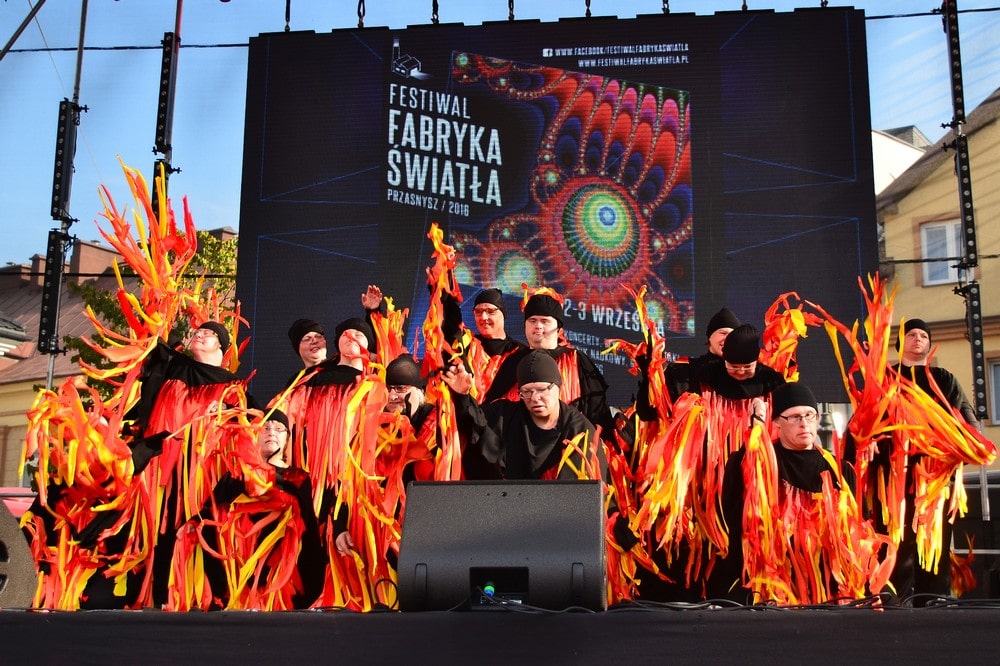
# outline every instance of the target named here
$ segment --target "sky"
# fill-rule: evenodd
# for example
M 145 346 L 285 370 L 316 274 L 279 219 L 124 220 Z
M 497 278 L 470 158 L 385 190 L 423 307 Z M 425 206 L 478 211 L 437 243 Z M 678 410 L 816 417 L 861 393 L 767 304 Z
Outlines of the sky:
M 178 0 L 88 0 L 84 53 L 76 92 L 77 50 L 81 30 L 82 0 L 47 0 L 0 63 L 0 265 L 28 263 L 33 254 L 45 255 L 48 231 L 59 225 L 49 215 L 59 101 L 76 97 L 83 106 L 69 211 L 76 221 L 69 232 L 84 241 L 99 239 L 96 223 L 102 206 L 98 191 L 104 184 L 121 209 L 131 204 L 119 160 L 150 177 L 156 155 L 153 151 L 163 33 L 176 31 Z M 169 193 L 176 211 L 186 195 L 198 229 L 239 228 L 248 40 L 257 34 L 284 31 L 286 0 L 187 0 L 180 17 L 181 52 L 179 56 L 173 128 L 173 165 L 181 170 L 171 177 Z M 830 6 L 854 6 L 866 13 L 872 127 L 878 130 L 915 124 L 932 142 L 939 142 L 952 115 L 946 42 L 940 15 L 924 15 L 941 6 L 933 0 L 881 0 L 846 2 L 831 1 Z M 1000 85 L 1000 10 L 1000 0 L 957 0 L 967 114 Z M 359 26 L 358 4 L 352 0 L 291 0 L 289 29 L 322 31 Z M 431 24 L 432 0 L 365 0 L 364 27 L 400 27 Z M 437 0 L 439 22 L 472 25 L 508 19 L 509 3 L 504 0 Z M 586 0 L 514 0 L 514 18 L 547 21 L 585 16 Z M 663 12 L 664 0 L 590 0 L 592 15 L 627 18 Z M 0 5 L 0 40 L 6 45 L 38 0 L 4 0 Z M 742 9 L 743 0 L 672 0 L 669 12 L 704 15 Z M 782 12 L 821 6 L 819 0 L 747 0 L 748 9 Z

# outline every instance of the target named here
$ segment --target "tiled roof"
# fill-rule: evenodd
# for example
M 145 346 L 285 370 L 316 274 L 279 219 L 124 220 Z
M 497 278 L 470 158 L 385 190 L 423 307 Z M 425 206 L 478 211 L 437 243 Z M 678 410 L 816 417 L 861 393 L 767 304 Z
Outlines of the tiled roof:
M 901 200 L 927 178 L 945 161 L 953 161 L 955 152 L 942 150 L 940 146 L 950 143 L 954 140 L 955 132 L 951 130 L 931 148 L 876 197 L 876 209 L 881 210 Z M 965 134 L 970 137 L 981 128 L 997 120 L 1000 115 L 1000 87 L 970 113 L 966 114 Z
M 49 355 L 38 353 L 37 342 L 41 303 L 42 288 L 23 278 L 20 274 L 0 272 L 0 311 L 24 330 L 26 340 L 7 353 L 7 361 L 0 366 L 0 384 L 4 384 L 36 380 L 39 384 L 43 384 L 49 369 Z M 61 294 L 59 328 L 59 337 L 89 335 L 93 333 L 93 325 L 84 315 L 85 305 L 80 297 L 72 295 L 64 284 Z M 79 366 L 71 360 L 72 353 L 55 354 L 54 377 L 61 378 L 78 374 Z M 109 288 L 115 288 L 114 277 L 104 277 L 97 279 Z

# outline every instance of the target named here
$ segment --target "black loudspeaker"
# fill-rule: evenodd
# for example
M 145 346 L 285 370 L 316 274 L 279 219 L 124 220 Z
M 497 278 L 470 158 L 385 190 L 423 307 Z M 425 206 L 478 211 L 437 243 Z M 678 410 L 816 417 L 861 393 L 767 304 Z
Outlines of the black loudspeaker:
M 602 482 L 596 481 L 464 481 L 460 482 L 412 482 L 408 487 L 398 564 L 398 591 L 401 610 L 491 609 L 519 605 L 555 610 L 576 607 L 605 611 L 607 604 L 607 576 Z
M 58 327 L 59 323 L 61 290 L 62 288 L 66 241 L 68 240 L 68 235 L 58 229 L 51 229 L 48 235 L 48 244 L 42 293 L 37 347 L 40 353 L 55 353 L 59 351 Z
M 26 608 L 31 606 L 35 592 L 37 576 L 33 559 L 25 537 L 16 520 L 2 500 L 0 500 L 0 609 L 9 608 Z
M 56 147 L 54 165 L 51 210 L 52 219 L 60 221 L 71 219 L 69 212 L 69 207 L 74 168 L 73 164 L 76 152 L 78 128 L 80 113 L 83 109 L 68 99 L 63 99 L 59 106 Z
M 1000 599 L 1000 472 L 990 471 L 987 483 L 990 513 L 990 520 L 983 520 L 983 511 L 980 488 L 981 482 L 978 474 L 966 474 L 964 481 L 968 498 L 968 513 L 963 517 L 956 520 L 953 532 L 953 548 L 956 554 L 965 557 L 968 553 L 968 541 L 972 538 L 974 559 L 971 565 L 972 571 L 976 577 L 976 587 L 965 594 L 963 598 L 974 599 Z

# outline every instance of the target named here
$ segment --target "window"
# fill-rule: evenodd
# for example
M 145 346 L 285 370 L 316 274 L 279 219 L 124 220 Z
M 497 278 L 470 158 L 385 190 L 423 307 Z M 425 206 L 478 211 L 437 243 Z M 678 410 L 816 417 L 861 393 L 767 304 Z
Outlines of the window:
M 993 425 L 1000 425 L 1000 360 L 994 360 L 989 362 L 989 376 L 988 376 L 990 395 L 990 412 L 989 416 Z
M 955 258 L 963 256 L 962 245 L 962 230 L 958 220 L 923 224 L 920 228 L 921 237 L 922 259 L 927 260 L 941 257 L 942 261 L 932 261 L 923 263 L 923 286 L 929 286 L 956 283 L 959 279 L 959 271 L 954 267 L 957 262 Z

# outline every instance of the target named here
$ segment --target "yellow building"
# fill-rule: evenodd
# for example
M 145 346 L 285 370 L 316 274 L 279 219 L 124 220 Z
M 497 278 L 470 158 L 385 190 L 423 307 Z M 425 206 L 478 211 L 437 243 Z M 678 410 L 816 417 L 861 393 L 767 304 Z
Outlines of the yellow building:
M 45 257 L 36 254 L 29 266 L 22 265 L 8 266 L 0 271 L 0 311 L 24 332 L 24 339 L 6 349 L 0 359 L 0 486 L 15 486 L 22 485 L 17 473 L 27 430 L 27 413 L 34 401 L 38 389 L 46 387 L 50 380 L 53 387 L 57 387 L 69 377 L 81 375 L 79 368 L 72 360 L 69 353 L 50 355 L 39 353 L 37 346 Z M 67 279 L 78 283 L 99 278 L 117 257 L 116 253 L 97 244 L 78 241 L 73 246 L 69 263 L 65 268 Z M 71 294 L 64 283 L 62 290 L 58 332 L 60 337 L 91 335 L 94 326 L 83 316 L 84 304 L 80 298 Z M 115 279 L 106 277 L 107 287 L 112 289 Z
M 28 480 L 17 478 L 28 424 L 27 413 L 33 404 L 38 390 L 49 385 L 56 389 L 70 377 L 84 377 L 69 353 L 50 355 L 37 351 L 37 344 L 46 257 L 36 254 L 29 265 L 12 265 L 0 269 L 0 487 L 24 486 Z M 121 257 L 110 248 L 94 242 L 74 241 L 64 273 L 67 282 L 80 283 L 97 281 L 99 289 L 117 290 L 117 283 L 111 272 L 111 265 Z M 65 337 L 91 336 L 94 332 L 93 324 L 84 316 L 84 304 L 81 298 L 72 294 L 64 283 L 61 294 L 58 334 L 60 341 Z M 236 233 L 227 227 L 207 232 L 223 242 L 234 238 Z
M 902 318 L 922 318 L 930 325 L 933 344 L 938 347 L 932 363 L 948 369 L 956 375 L 970 400 L 974 401 L 972 346 L 967 333 L 965 300 L 954 291 L 962 279 L 954 259 L 964 254 L 960 215 L 959 185 L 955 169 L 955 152 L 940 149 L 954 139 L 950 132 L 877 197 L 878 214 L 884 237 L 883 274 L 891 277 L 891 285 L 898 288 L 895 304 L 895 325 Z M 985 435 L 994 442 L 1000 441 L 1000 121 L 1000 93 L 999 89 L 967 116 L 964 132 L 968 138 L 973 202 L 979 260 L 974 277 L 980 286 L 986 374 L 987 419 L 983 422 Z

